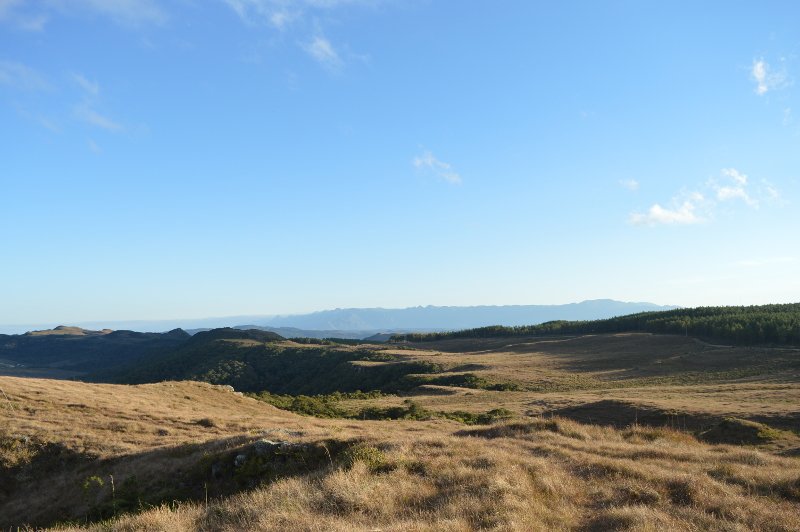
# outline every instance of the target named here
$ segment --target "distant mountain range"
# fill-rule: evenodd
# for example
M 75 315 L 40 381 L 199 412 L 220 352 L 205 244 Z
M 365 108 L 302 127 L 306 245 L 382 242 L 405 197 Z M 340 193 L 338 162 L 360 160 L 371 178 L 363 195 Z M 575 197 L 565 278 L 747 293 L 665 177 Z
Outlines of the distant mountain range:
M 399 309 L 363 308 L 327 310 L 308 314 L 273 317 L 260 325 L 273 328 L 292 327 L 308 330 L 350 331 L 377 331 L 426 329 L 431 330 L 456 330 L 493 325 L 515 326 L 536 324 L 554 320 L 587 320 L 607 318 L 641 312 L 669 310 L 678 308 L 674 306 L 663 306 L 650 303 L 634 303 L 603 299 L 560 305 L 531 305 L 475 306 L 464 307 L 456 306 L 430 306 Z
M 640 312 L 670 310 L 677 308 L 673 306 L 662 306 L 650 303 L 631 303 L 605 299 L 562 305 L 530 305 L 447 307 L 432 306 L 397 309 L 369 308 L 336 309 L 298 315 L 278 316 L 260 320 L 244 325 L 234 325 L 236 329 L 248 330 L 252 329 L 273 332 L 287 338 L 307 337 L 312 338 L 368 339 L 374 341 L 385 341 L 393 334 L 415 332 L 434 332 L 458 330 L 494 325 L 514 326 L 531 325 L 554 320 L 591 320 L 608 318 Z M 191 334 L 209 330 L 211 326 L 185 330 Z
M 181 328 L 191 333 L 222 327 L 233 327 L 241 329 L 259 329 L 274 332 L 286 337 L 364 338 L 381 333 L 449 331 L 493 325 L 515 326 L 520 325 L 531 325 L 554 320 L 582 320 L 601 319 L 647 311 L 671 310 L 679 307 L 640 302 L 624 302 L 606 299 L 559 305 L 452 306 L 422 306 L 399 309 L 365 308 L 333 309 L 305 314 L 277 316 L 238 316 L 218 318 L 175 320 L 81 322 L 75 325 L 88 329 L 133 330 L 143 332 L 160 332 Z M 28 330 L 50 328 L 56 324 L 45 324 L 36 326 L 0 326 L 0 332 L 24 332 Z

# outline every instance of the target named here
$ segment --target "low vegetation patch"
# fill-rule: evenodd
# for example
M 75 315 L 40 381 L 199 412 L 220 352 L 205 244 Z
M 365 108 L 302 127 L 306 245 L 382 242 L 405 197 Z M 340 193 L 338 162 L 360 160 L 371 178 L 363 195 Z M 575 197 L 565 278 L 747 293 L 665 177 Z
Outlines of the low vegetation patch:
M 509 382 L 495 382 L 488 380 L 473 373 L 459 373 L 461 374 L 433 375 L 410 375 L 405 378 L 416 386 L 423 384 L 429 384 L 445 386 L 449 386 L 497 391 L 516 391 L 521 389 L 518 384 Z
M 339 403 L 344 400 L 363 400 L 384 398 L 388 395 L 376 391 L 367 392 L 338 393 L 316 396 L 296 396 L 272 394 L 267 391 L 249 395 L 254 398 L 266 402 L 279 408 L 300 414 L 323 418 L 338 418 L 368 420 L 428 420 L 436 418 L 448 419 L 471 425 L 490 424 L 513 417 L 513 412 L 504 408 L 493 409 L 483 413 L 477 413 L 465 411 L 433 411 L 422 407 L 413 401 L 405 400 L 402 406 L 366 406 L 354 411 L 342 407 Z
M 778 439 L 784 436 L 784 431 L 779 430 L 757 422 L 730 417 L 728 417 L 715 424 L 715 425 L 699 434 L 699 438 L 706 442 L 715 443 L 738 444 L 746 444 L 755 445 L 768 443 Z
M 483 413 L 478 413 L 462 411 L 440 412 L 438 414 L 443 417 L 448 419 L 455 420 L 468 425 L 486 425 L 495 423 L 513 418 L 514 414 L 510 410 L 503 408 L 496 408 Z
M 249 394 L 249 396 L 279 408 L 300 414 L 324 418 L 343 418 L 356 417 L 341 407 L 339 403 L 344 400 L 358 400 L 379 399 L 387 395 L 379 391 L 362 392 L 358 390 L 354 392 L 336 392 L 329 394 L 323 394 L 311 396 L 303 395 L 274 394 L 267 391 Z
M 341 461 L 348 469 L 353 467 L 358 463 L 362 463 L 372 472 L 388 471 L 394 469 L 389 462 L 385 453 L 376 447 L 364 444 L 359 444 L 347 448 L 341 455 Z

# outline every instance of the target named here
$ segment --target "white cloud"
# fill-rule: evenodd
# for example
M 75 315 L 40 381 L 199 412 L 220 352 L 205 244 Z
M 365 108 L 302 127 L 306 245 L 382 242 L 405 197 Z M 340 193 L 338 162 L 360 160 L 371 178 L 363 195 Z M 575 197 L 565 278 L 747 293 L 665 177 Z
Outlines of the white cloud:
M 94 110 L 87 104 L 83 104 L 75 107 L 75 113 L 78 118 L 89 124 L 99 128 L 114 132 L 123 130 L 122 125 L 103 115 Z
M 676 205 L 671 208 L 665 208 L 658 204 L 651 206 L 646 213 L 631 213 L 629 220 L 633 225 L 645 225 L 649 226 L 660 225 L 678 225 L 695 224 L 705 220 L 697 214 L 698 206 L 704 199 L 699 193 L 693 193 L 687 198 L 681 201 L 673 200 Z
M 763 204 L 784 204 L 779 191 L 766 180 L 762 180 L 760 186 L 751 186 L 747 175 L 734 168 L 725 168 L 720 171 L 720 176 L 710 179 L 696 191 L 679 195 L 672 199 L 670 207 L 664 207 L 658 203 L 653 204 L 646 212 L 635 212 L 630 215 L 629 222 L 634 225 L 691 224 L 703 222 L 714 217 L 715 212 L 722 204 L 730 202 L 734 206 L 740 202 L 753 209 L 757 209 Z
M 102 153 L 102 149 L 91 139 L 88 139 L 87 144 L 89 148 L 93 153 L 98 154 Z
M 97 82 L 90 81 L 82 75 L 76 73 L 72 73 L 72 78 L 81 88 L 91 95 L 95 96 L 99 94 L 99 86 Z
M 48 85 L 43 76 L 33 69 L 23 64 L 9 61 L 4 61 L 0 60 L 0 85 L 4 85 L 13 88 L 23 90 L 40 90 L 47 89 Z
M 321 64 L 330 68 L 338 68 L 342 63 L 341 58 L 328 39 L 321 36 L 316 36 L 310 43 L 306 44 L 304 48 L 308 54 Z
M 619 183 L 621 186 L 629 190 L 634 191 L 638 190 L 640 186 L 639 182 L 634 179 L 627 179 L 623 180 L 620 180 Z
M 450 164 L 439 160 L 429 151 L 426 150 L 420 155 L 413 158 L 412 163 L 416 169 L 426 171 L 451 184 L 461 184 L 462 180 L 459 174 L 453 170 Z
M 757 84 L 756 92 L 760 95 L 765 94 L 768 90 L 768 86 L 766 82 L 767 72 L 767 64 L 763 60 L 753 61 L 751 73 Z
M 719 201 L 726 201 L 736 199 L 741 199 L 750 206 L 754 207 L 758 207 L 758 202 L 751 197 L 744 189 L 743 187 L 735 187 L 721 186 L 716 189 L 716 196 Z
M 782 71 L 775 72 L 763 58 L 757 60 L 754 60 L 751 69 L 751 76 L 756 83 L 756 87 L 755 92 L 759 95 L 763 95 L 771 90 L 781 88 L 786 84 L 786 73 Z

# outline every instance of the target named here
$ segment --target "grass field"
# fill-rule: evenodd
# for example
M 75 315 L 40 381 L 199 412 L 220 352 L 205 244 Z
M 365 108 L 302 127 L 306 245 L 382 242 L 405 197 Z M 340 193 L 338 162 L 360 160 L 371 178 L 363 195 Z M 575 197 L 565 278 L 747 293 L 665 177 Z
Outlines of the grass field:
M 346 410 L 414 404 L 429 412 L 511 410 L 515 417 L 494 424 L 468 425 L 436 416 L 414 420 L 370 421 L 314 418 L 285 411 L 222 387 L 203 383 L 177 382 L 129 386 L 0 376 L 0 523 L 5 527 L 27 524 L 73 530 L 474 530 L 800 530 L 800 393 L 797 350 L 714 346 L 683 337 L 634 334 L 549 339 L 458 340 L 377 348 L 393 359 L 434 363 L 446 371 L 421 375 L 420 385 L 406 394 L 339 402 Z M 449 377 L 450 386 L 424 381 Z M 271 448 L 260 440 L 287 442 Z

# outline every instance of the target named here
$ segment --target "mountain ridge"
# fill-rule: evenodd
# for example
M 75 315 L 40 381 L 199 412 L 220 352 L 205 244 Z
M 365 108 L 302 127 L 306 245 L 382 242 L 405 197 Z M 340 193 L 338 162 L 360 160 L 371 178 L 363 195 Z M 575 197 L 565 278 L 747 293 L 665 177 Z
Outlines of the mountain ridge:
M 399 308 L 367 307 L 338 308 L 298 314 L 264 315 L 248 315 L 187 319 L 96 321 L 80 321 L 70 325 L 92 331 L 113 330 L 131 330 L 141 332 L 165 332 L 180 328 L 190 332 L 225 327 L 241 328 L 246 325 L 276 329 L 294 328 L 303 331 L 330 331 L 329 336 L 338 337 L 337 332 L 364 332 L 364 337 L 383 332 L 405 332 L 454 330 L 494 325 L 530 325 L 558 319 L 575 320 L 600 319 L 646 311 L 671 310 L 681 307 L 644 302 L 626 302 L 610 299 L 596 299 L 572 303 L 548 305 L 518 305 L 422 306 Z M 19 334 L 35 330 L 44 330 L 67 325 L 56 323 L 0 325 L 0 334 Z M 352 333 L 342 337 L 356 338 Z
M 558 305 L 486 305 L 464 306 L 421 306 L 398 309 L 372 308 L 340 308 L 304 314 L 277 316 L 266 321 L 263 325 L 273 327 L 290 327 L 315 330 L 370 330 L 374 331 L 418 328 L 454 330 L 501 324 L 510 326 L 527 325 L 562 319 L 573 320 L 590 320 L 648 311 L 671 310 L 680 307 L 643 302 L 626 302 L 609 299 L 598 299 Z

